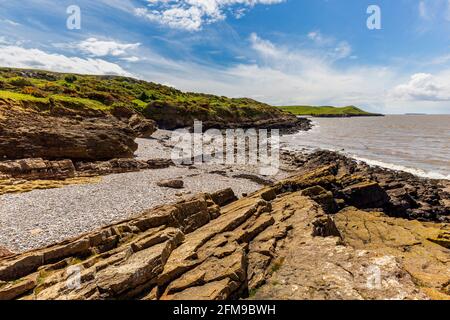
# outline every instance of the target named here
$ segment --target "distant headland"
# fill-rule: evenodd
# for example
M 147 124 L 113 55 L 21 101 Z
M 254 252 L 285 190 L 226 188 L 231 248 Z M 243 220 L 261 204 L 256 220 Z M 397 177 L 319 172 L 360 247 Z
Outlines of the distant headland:
M 375 113 L 371 113 L 354 106 L 339 107 L 329 106 L 280 106 L 282 110 L 290 112 L 298 116 L 328 117 L 350 117 L 373 116 L 384 116 L 383 114 Z

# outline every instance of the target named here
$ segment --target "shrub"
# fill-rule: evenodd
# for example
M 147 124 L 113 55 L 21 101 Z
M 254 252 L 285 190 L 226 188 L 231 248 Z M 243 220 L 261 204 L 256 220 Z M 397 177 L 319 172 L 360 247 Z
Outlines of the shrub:
M 64 76 L 66 77 L 64 78 L 67 83 L 75 83 L 73 82 L 77 81 L 77 77 L 74 75 L 66 75 L 68 76 Z
M 27 86 L 22 89 L 22 93 L 25 94 L 31 95 L 38 98 L 43 98 L 47 97 L 47 94 L 41 90 L 35 87 L 33 87 Z
M 139 100 L 146 102 L 148 101 L 150 97 L 149 97 L 145 91 L 143 91 L 138 97 Z
M 14 86 L 22 88 L 28 86 L 33 86 L 32 82 L 24 78 L 17 78 L 10 80 L 10 82 L 9 83 Z
M 93 91 L 95 92 L 89 92 L 86 94 L 87 98 L 98 101 L 104 104 L 109 106 L 113 104 L 115 102 L 115 98 L 110 94 L 101 92 L 97 92 Z

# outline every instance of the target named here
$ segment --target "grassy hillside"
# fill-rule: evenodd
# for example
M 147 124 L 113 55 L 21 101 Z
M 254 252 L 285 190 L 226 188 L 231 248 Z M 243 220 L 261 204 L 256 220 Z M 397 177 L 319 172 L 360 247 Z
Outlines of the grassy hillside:
M 274 123 L 281 121 L 287 126 L 289 122 L 295 122 L 291 114 L 269 105 L 245 98 L 230 98 L 206 94 L 184 92 L 167 86 L 120 76 L 97 76 L 57 73 L 44 71 L 0 68 L 0 98 L 31 102 L 40 105 L 60 105 L 74 107 L 85 107 L 98 110 L 109 111 L 119 106 L 133 109 L 149 118 L 154 120 L 162 127 L 171 129 L 190 125 L 194 119 L 202 120 L 218 126 L 234 123 L 248 123 L 260 121 Z
M 323 117 L 329 116 L 330 117 L 334 116 L 338 117 L 355 116 L 374 116 L 380 114 L 375 114 L 367 112 L 361 109 L 354 106 L 341 107 L 323 106 L 287 106 L 279 108 L 283 110 L 290 112 L 296 115 L 305 115 Z

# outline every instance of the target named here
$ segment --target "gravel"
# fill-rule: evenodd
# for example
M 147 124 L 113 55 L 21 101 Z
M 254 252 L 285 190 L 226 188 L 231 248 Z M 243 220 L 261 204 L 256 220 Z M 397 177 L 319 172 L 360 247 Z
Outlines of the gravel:
M 183 166 L 129 173 L 116 174 L 102 177 L 99 183 L 66 186 L 58 189 L 37 190 L 19 194 L 6 194 L 0 197 L 0 245 L 14 252 L 21 252 L 55 243 L 133 216 L 158 205 L 175 202 L 202 192 L 212 192 L 231 187 L 238 197 L 245 193 L 250 194 L 263 186 L 249 179 L 231 177 L 238 174 L 259 175 L 257 166 L 196 164 L 190 167 Z M 158 130 L 151 139 L 137 139 L 139 147 L 135 154 L 138 159 L 170 158 L 170 131 Z M 177 190 L 157 186 L 157 182 L 166 179 L 183 179 L 185 188 Z M 271 178 L 277 180 L 283 178 L 287 174 L 280 171 L 279 175 Z
M 48 245 L 132 216 L 155 206 L 183 199 L 176 193 L 185 192 L 184 198 L 202 192 L 214 192 L 231 186 L 237 195 L 248 193 L 258 190 L 261 186 L 253 182 L 243 179 L 238 180 L 217 174 L 205 174 L 202 170 L 172 167 L 163 169 L 111 175 L 102 178 L 101 182 L 93 184 L 67 186 L 59 189 L 37 190 L 20 194 L 8 194 L 0 197 L 0 245 L 5 247 L 15 252 L 20 252 Z M 156 183 L 161 179 L 183 178 L 185 186 L 184 190 L 176 190 L 158 187 Z

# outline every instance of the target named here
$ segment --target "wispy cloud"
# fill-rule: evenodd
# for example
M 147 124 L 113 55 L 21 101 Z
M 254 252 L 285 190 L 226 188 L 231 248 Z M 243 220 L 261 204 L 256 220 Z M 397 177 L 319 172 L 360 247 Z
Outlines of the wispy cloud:
M 227 9 L 239 19 L 245 14 L 245 7 L 252 7 L 259 4 L 266 5 L 278 4 L 286 0 L 147 0 L 148 7 L 135 8 L 135 14 L 148 20 L 162 24 L 172 28 L 182 29 L 190 31 L 197 31 L 201 29 L 203 25 L 212 23 L 223 20 L 227 17 Z
M 12 20 L 6 19 L 0 19 L 0 23 L 9 24 L 7 25 L 13 26 L 15 27 L 20 25 L 21 24 L 17 22 Z
M 128 72 L 118 65 L 101 59 L 73 57 L 69 57 L 61 54 L 48 53 L 39 49 L 30 48 L 26 48 L 14 45 L 0 46 L 0 64 L 1 66 L 21 68 L 36 68 L 54 71 L 93 74 L 110 74 L 117 75 L 132 76 L 132 74 Z
M 443 20 L 450 21 L 450 0 L 421 0 L 418 5 L 418 14 L 421 19 L 426 21 L 430 21 L 438 19 L 442 21 Z
M 350 56 L 352 52 L 352 48 L 350 44 L 346 41 L 338 41 L 333 37 L 322 34 L 319 30 L 315 30 L 317 31 L 312 31 L 307 34 L 308 39 L 310 39 L 318 48 L 327 50 L 327 55 L 332 59 L 338 60 L 346 58 Z

